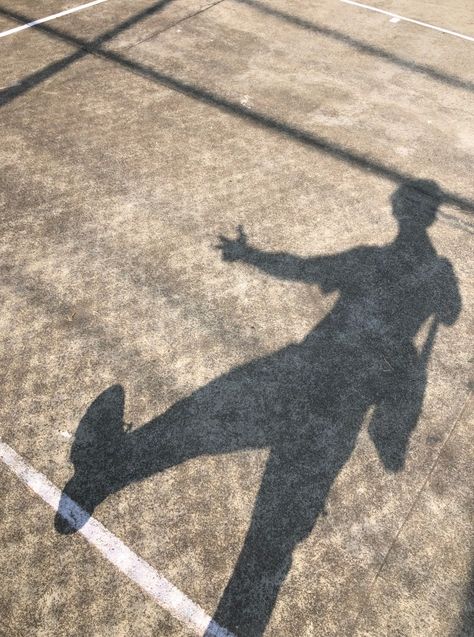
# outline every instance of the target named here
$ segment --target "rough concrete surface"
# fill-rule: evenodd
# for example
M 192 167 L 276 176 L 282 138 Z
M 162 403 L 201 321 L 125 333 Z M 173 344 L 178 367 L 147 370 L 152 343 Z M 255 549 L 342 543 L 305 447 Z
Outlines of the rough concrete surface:
M 473 635 L 473 404 L 472 240 L 474 231 L 474 43 L 332 0 L 111 1 L 0 39 L 1 377 L 0 438 L 238 637 L 284 636 L 457 637 Z M 6 635 L 186 635 L 191 634 L 103 558 L 78 534 L 0 463 L 0 561 L 2 573 L 0 629 Z M 378 0 L 372 5 L 474 36 L 474 10 L 470 0 L 437 3 Z M 0 1 L 0 31 L 71 6 L 71 2 Z

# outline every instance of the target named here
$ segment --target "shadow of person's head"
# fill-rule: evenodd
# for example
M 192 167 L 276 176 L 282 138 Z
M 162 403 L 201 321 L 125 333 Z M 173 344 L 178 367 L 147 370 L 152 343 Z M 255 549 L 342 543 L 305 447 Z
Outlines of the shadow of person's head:
M 436 220 L 438 208 L 442 202 L 442 192 L 436 181 L 419 179 L 420 180 L 408 180 L 402 183 L 395 191 L 391 197 L 391 201 L 393 209 L 393 214 L 397 220 L 400 226 L 416 226 L 420 229 L 428 227 Z

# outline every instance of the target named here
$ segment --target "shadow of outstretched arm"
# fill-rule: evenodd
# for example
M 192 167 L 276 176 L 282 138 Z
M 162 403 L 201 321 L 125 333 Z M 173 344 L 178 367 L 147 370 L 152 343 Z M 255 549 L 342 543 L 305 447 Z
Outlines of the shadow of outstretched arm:
M 220 235 L 220 244 L 216 247 L 221 250 L 223 261 L 239 261 L 253 266 L 265 273 L 276 278 L 288 281 L 295 281 L 315 284 L 319 284 L 324 291 L 332 291 L 338 287 L 335 278 L 335 274 L 340 272 L 345 253 L 307 258 L 283 252 L 269 252 L 257 249 L 248 243 L 247 236 L 242 226 L 237 226 L 238 237 L 233 239 Z

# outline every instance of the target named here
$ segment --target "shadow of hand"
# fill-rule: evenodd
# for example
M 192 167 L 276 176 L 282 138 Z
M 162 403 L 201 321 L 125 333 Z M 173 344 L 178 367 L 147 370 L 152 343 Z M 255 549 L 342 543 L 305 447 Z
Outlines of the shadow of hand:
M 249 249 L 247 241 L 247 236 L 243 228 L 240 224 L 237 228 L 237 233 L 238 235 L 236 239 L 230 239 L 222 235 L 219 235 L 219 239 L 220 243 L 215 247 L 222 251 L 222 257 L 224 261 L 237 261 L 243 259 Z

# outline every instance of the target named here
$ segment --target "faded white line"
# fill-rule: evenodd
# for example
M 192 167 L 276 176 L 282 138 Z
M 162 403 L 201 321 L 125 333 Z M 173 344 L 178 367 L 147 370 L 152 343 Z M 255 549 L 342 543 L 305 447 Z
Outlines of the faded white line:
M 474 37 L 433 25 L 429 23 L 406 17 L 369 5 L 352 0 L 340 0 L 340 2 L 362 8 L 385 15 L 390 16 L 394 22 L 403 21 L 411 23 L 460 38 L 469 41 L 474 42 Z
M 68 9 L 55 14 L 50 15 L 42 18 L 37 19 L 31 22 L 24 24 L 18 26 L 2 32 L 0 32 L 0 38 L 3 37 L 8 36 L 21 31 L 35 26 L 36 25 L 49 21 L 80 11 L 93 6 L 108 1 L 106 0 L 93 0 L 91 2 Z
M 61 498 L 61 515 L 85 537 L 87 541 L 98 549 L 104 557 L 153 598 L 155 602 L 200 637 L 234 637 L 231 633 L 217 624 L 200 606 L 196 604 L 144 560 L 135 553 L 99 522 L 89 515 L 78 505 L 64 494 L 42 474 L 31 467 L 10 447 L 0 440 L 0 458 L 17 476 L 24 483 L 57 512 Z

